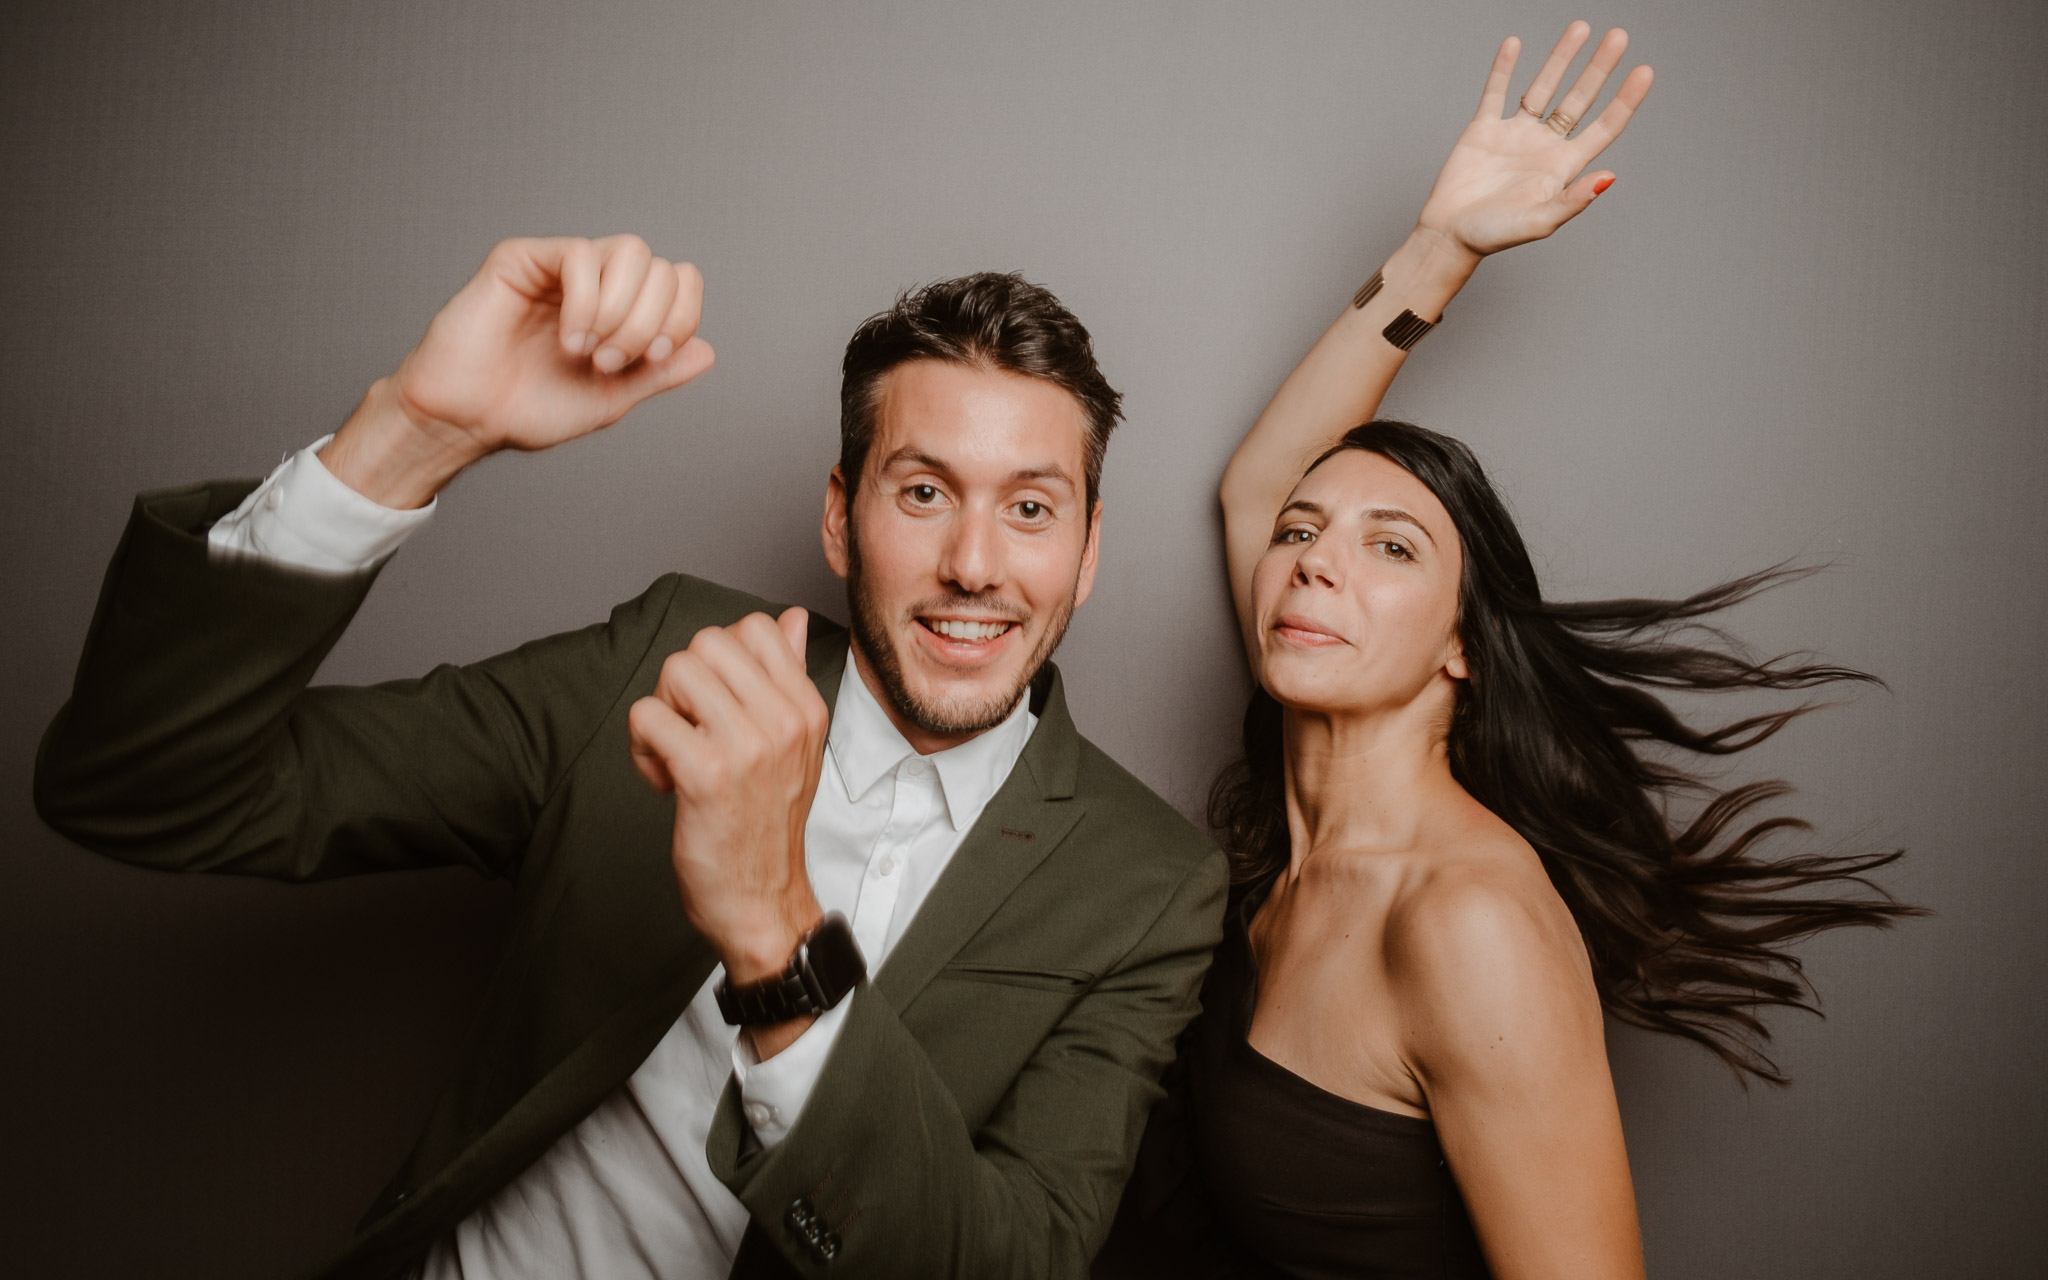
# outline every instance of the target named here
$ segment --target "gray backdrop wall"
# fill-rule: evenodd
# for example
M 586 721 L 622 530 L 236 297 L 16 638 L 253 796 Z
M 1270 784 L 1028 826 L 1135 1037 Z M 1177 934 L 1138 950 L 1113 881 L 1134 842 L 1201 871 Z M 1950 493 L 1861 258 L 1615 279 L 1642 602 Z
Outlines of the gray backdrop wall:
M 501 235 L 632 230 L 705 270 L 716 371 L 595 440 L 478 468 L 391 566 L 325 674 L 344 681 L 399 676 L 586 622 L 673 566 L 842 613 L 813 531 L 834 434 L 837 353 L 854 324 L 906 284 L 978 268 L 1020 268 L 1057 290 L 1089 324 L 1130 412 L 1107 465 L 1104 570 L 1063 652 L 1082 728 L 1191 813 L 1231 745 L 1245 687 L 1225 610 L 1212 486 L 1234 441 L 1296 356 L 1403 233 L 1506 31 L 1544 50 L 1575 9 L 1545 4 L 787 3 L 72 3 L 12 4 L 0 57 L 0 600 L 0 1026 L 0 1265 L 15 1275 L 257 1277 L 286 1274 L 335 1246 L 408 1142 L 464 1033 L 498 938 L 499 892 L 454 874 L 311 887 L 158 876 L 95 859 L 39 827 L 28 803 L 33 744 L 63 697 L 104 563 L 137 489 L 257 471 L 336 424 Z M 2048 534 L 2043 232 L 2048 230 L 2048 22 L 2034 3 L 1634 3 L 1582 14 L 1629 27 L 1658 87 L 1610 162 L 1620 183 L 1560 237 L 1491 261 L 1416 357 L 1388 408 L 1472 441 L 1518 509 L 1554 594 L 1677 592 L 1792 556 L 1835 566 L 1735 619 L 1763 648 L 1814 647 L 1892 685 L 1802 723 L 1740 772 L 1791 774 L 1826 844 L 1911 847 L 1888 883 L 1936 917 L 1804 946 L 1828 1018 L 1773 1017 L 1791 1090 L 1743 1089 L 1699 1050 L 1617 1029 L 1612 1039 L 1653 1274 L 1666 1277 L 2036 1276 L 2047 1236 L 2041 1007 Z

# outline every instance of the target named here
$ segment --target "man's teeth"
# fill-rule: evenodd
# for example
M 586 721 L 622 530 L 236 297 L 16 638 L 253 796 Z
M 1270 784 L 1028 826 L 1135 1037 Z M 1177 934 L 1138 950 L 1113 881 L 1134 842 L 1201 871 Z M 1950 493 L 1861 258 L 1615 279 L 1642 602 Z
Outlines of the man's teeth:
M 956 640 L 977 641 L 992 639 L 1008 630 L 1012 624 L 1006 621 L 990 622 L 977 622 L 957 620 L 928 620 L 927 625 L 937 633 Z

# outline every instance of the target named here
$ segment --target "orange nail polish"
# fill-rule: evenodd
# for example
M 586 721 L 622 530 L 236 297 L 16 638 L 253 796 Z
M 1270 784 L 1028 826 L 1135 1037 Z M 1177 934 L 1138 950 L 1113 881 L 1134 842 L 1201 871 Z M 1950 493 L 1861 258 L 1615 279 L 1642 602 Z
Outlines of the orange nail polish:
M 1596 196 L 1602 193 L 1612 185 L 1615 180 L 1613 177 L 1606 177 L 1595 183 L 1593 190 Z

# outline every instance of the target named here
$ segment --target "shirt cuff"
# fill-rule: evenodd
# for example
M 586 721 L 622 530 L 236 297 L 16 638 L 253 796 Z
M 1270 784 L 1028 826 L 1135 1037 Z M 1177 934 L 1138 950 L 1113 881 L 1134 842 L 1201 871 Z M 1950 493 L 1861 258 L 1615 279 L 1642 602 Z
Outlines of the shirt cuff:
M 818 1017 L 793 1043 L 765 1062 L 758 1059 L 744 1033 L 736 1039 L 732 1053 L 734 1074 L 739 1085 L 743 1113 L 762 1148 L 772 1148 L 785 1138 L 795 1125 L 808 1098 L 815 1087 L 857 992 L 849 992 L 836 1006 Z
M 330 434 L 286 458 L 234 511 L 218 520 L 208 532 L 209 551 L 214 557 L 249 556 L 297 568 L 333 573 L 350 573 L 369 569 L 389 557 L 436 509 L 438 497 L 417 510 L 397 510 L 377 504 L 336 478 L 315 455 L 332 438 Z

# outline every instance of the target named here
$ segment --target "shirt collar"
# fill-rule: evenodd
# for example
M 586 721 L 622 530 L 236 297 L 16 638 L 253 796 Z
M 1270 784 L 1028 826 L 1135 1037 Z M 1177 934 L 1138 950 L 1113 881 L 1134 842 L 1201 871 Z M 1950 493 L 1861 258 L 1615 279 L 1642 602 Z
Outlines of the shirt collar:
M 829 729 L 827 746 L 849 802 L 856 802 L 914 751 L 869 689 L 849 651 Z M 1010 774 L 1036 726 L 1037 718 L 1030 712 L 1028 691 L 1003 723 L 959 745 L 926 757 L 935 768 L 953 827 L 957 832 L 970 826 Z

